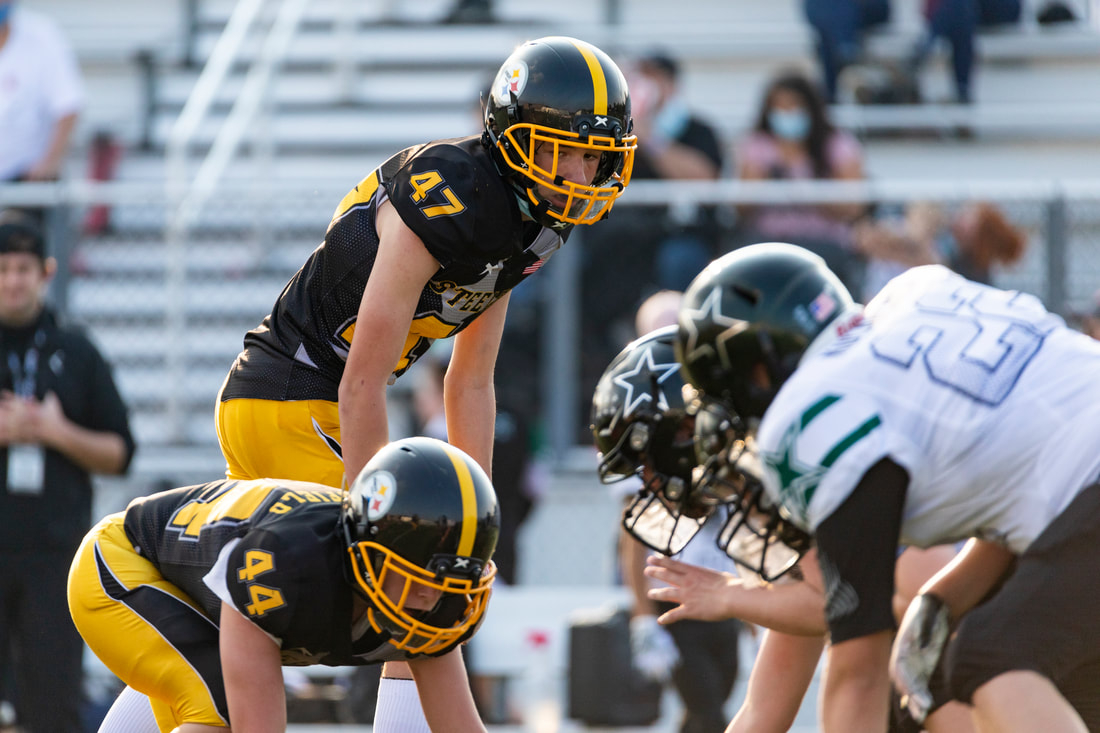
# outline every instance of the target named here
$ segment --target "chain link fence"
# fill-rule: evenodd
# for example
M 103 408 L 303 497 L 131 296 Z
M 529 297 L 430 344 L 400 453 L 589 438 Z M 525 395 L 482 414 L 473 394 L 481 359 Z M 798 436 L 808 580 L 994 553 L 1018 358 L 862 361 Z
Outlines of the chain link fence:
M 51 296 L 70 319 L 85 326 L 114 365 L 119 386 L 132 411 L 133 428 L 146 462 L 143 479 L 156 471 L 219 474 L 221 463 L 213 423 L 214 401 L 227 370 L 240 349 L 244 333 L 260 323 L 287 282 L 322 239 L 328 220 L 347 186 L 336 182 L 291 189 L 260 186 L 230 187 L 213 192 L 181 227 L 177 216 L 179 198 L 158 187 L 127 184 L 29 184 L 0 187 L 0 206 L 52 206 L 50 239 L 61 268 Z M 993 271 L 993 283 L 1039 295 L 1053 309 L 1067 315 L 1084 308 L 1100 285 L 1100 183 L 1002 182 L 981 183 L 855 184 L 636 183 L 615 208 L 614 216 L 624 220 L 652 207 L 672 209 L 681 220 L 698 205 L 712 205 L 728 213 L 716 254 L 738 244 L 735 204 L 752 203 L 867 201 L 879 212 L 894 211 L 914 201 L 933 201 L 949 213 L 971 200 L 993 201 L 1026 234 L 1027 248 L 1018 264 Z M 588 241 L 597 234 L 580 227 L 546 268 L 514 292 L 498 376 L 501 391 L 511 403 L 529 411 L 540 426 L 541 444 L 552 465 L 591 460 L 586 444 L 587 404 L 595 378 L 629 333 L 629 328 L 610 329 L 601 355 L 582 345 L 578 336 L 590 310 L 605 296 L 617 299 L 609 309 L 627 320 L 655 282 L 627 282 L 617 266 L 593 270 Z M 413 379 L 405 377 L 391 389 L 397 434 L 412 424 L 405 416 Z M 638 256 L 631 241 L 614 242 L 624 263 Z M 89 231 L 83 225 L 100 206 L 110 213 Z M 582 370 L 585 358 L 595 366 Z

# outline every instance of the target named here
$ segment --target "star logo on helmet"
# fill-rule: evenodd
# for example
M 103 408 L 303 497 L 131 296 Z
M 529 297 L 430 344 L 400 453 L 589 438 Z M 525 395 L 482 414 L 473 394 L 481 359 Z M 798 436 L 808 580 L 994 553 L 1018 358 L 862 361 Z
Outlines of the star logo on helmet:
M 613 382 L 625 391 L 623 412 L 624 416 L 630 415 L 642 402 L 652 402 L 654 396 L 648 391 L 640 390 L 635 395 L 635 387 L 631 379 L 645 372 L 655 375 L 657 385 L 660 386 L 680 369 L 678 362 L 654 364 L 652 350 L 646 348 L 637 361 L 633 370 L 614 377 Z M 663 389 L 659 389 L 657 409 L 668 410 L 668 404 L 664 394 Z
M 721 289 L 714 286 L 698 310 L 686 309 L 680 320 L 688 332 L 688 337 L 685 352 L 686 359 L 690 361 L 702 355 L 716 354 L 724 366 L 729 366 L 726 349 L 722 347 L 724 343 L 744 330 L 747 326 L 746 321 L 721 314 Z M 709 322 L 724 328 L 712 342 L 700 342 L 700 324 L 709 324 Z
M 608 127 L 608 117 L 604 116 L 596 115 L 595 118 L 595 126 L 598 127 L 604 128 Z

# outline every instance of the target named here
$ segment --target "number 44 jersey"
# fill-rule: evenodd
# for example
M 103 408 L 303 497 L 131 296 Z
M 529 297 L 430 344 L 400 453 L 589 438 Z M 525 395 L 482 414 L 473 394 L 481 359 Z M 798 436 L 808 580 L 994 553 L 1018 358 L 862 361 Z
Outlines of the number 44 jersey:
M 1035 297 L 973 283 L 939 265 L 915 268 L 892 280 L 866 308 L 863 321 L 838 336 L 819 337 L 765 414 L 757 438 L 766 490 L 786 506 L 796 522 L 811 532 L 846 500 L 868 469 L 887 456 L 910 474 L 899 541 L 923 547 L 976 536 L 1000 542 L 1021 553 L 1100 471 L 1100 343 L 1069 329 L 1059 317 L 1046 311 Z

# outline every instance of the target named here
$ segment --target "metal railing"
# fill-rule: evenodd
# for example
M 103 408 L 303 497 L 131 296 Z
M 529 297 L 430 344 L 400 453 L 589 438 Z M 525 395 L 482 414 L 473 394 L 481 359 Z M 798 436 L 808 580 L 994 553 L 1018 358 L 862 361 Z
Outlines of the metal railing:
M 75 230 L 70 226 L 54 233 L 54 252 L 76 251 L 87 263 L 108 248 L 122 249 L 121 258 L 154 257 L 140 275 L 87 266 L 72 277 L 74 315 L 83 320 L 110 322 L 111 337 L 124 344 L 130 322 L 144 318 L 156 332 L 166 332 L 163 379 L 154 372 L 145 407 L 174 425 L 178 443 L 189 441 L 178 426 L 190 408 L 206 426 L 218 383 L 247 329 L 257 324 L 288 278 L 322 237 L 333 203 L 344 193 L 341 182 L 295 190 L 254 182 L 223 182 L 197 213 L 185 237 L 171 228 L 181 192 L 137 184 L 72 182 L 0 185 L 0 206 L 63 206 L 75 213 L 98 203 L 114 207 L 114 231 L 104 236 L 58 244 L 55 240 Z M 627 218 L 641 206 L 687 209 L 706 204 L 714 205 L 861 202 L 896 204 L 921 200 L 952 204 L 981 199 L 998 203 L 1028 233 L 1029 251 L 1019 266 L 996 273 L 996 284 L 1037 293 L 1053 310 L 1065 313 L 1083 304 L 1100 285 L 1100 181 L 1020 180 L 871 181 L 855 183 L 707 182 L 634 182 L 613 213 Z M 532 396 L 540 403 L 546 450 L 554 463 L 565 464 L 583 432 L 585 385 L 580 374 L 579 324 L 587 318 L 583 304 L 596 294 L 582 292 L 585 240 L 595 232 L 578 226 L 569 242 L 531 282 L 537 286 L 541 332 L 538 386 Z M 202 334 L 213 325 L 234 333 L 227 352 L 211 356 L 201 351 L 212 347 Z M 152 282 L 157 304 L 144 303 L 140 314 L 132 316 L 140 284 Z M 217 292 L 226 302 L 216 309 L 195 300 L 197 292 Z M 195 396 L 187 397 L 181 372 L 202 395 L 195 407 Z M 214 375 L 196 387 L 198 363 Z M 255 249 L 245 248 L 244 239 L 262 241 L 258 257 Z M 86 311 L 89 293 L 95 295 L 97 312 Z M 113 319 L 102 316 L 113 305 L 122 315 Z M 236 259 L 223 270 L 217 263 L 230 254 Z M 172 432 L 150 440 L 172 443 Z M 623 242 L 624 259 L 630 256 L 631 243 Z M 238 303 L 248 302 L 248 311 L 241 317 Z M 620 276 L 608 271 L 609 282 Z

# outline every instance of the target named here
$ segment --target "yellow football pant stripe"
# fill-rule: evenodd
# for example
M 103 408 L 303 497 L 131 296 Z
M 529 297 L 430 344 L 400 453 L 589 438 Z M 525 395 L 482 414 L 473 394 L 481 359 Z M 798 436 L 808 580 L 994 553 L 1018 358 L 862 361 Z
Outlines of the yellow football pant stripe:
M 462 505 L 462 525 L 457 554 L 461 556 L 469 556 L 472 552 L 476 532 L 477 514 L 477 499 L 472 476 L 468 467 L 460 454 L 453 447 L 447 446 L 445 450 L 453 464 L 459 483 Z
M 607 86 L 602 67 L 596 57 L 588 47 L 574 43 L 588 65 L 593 80 L 594 92 L 594 113 L 598 115 L 606 115 L 608 107 L 607 96 Z

